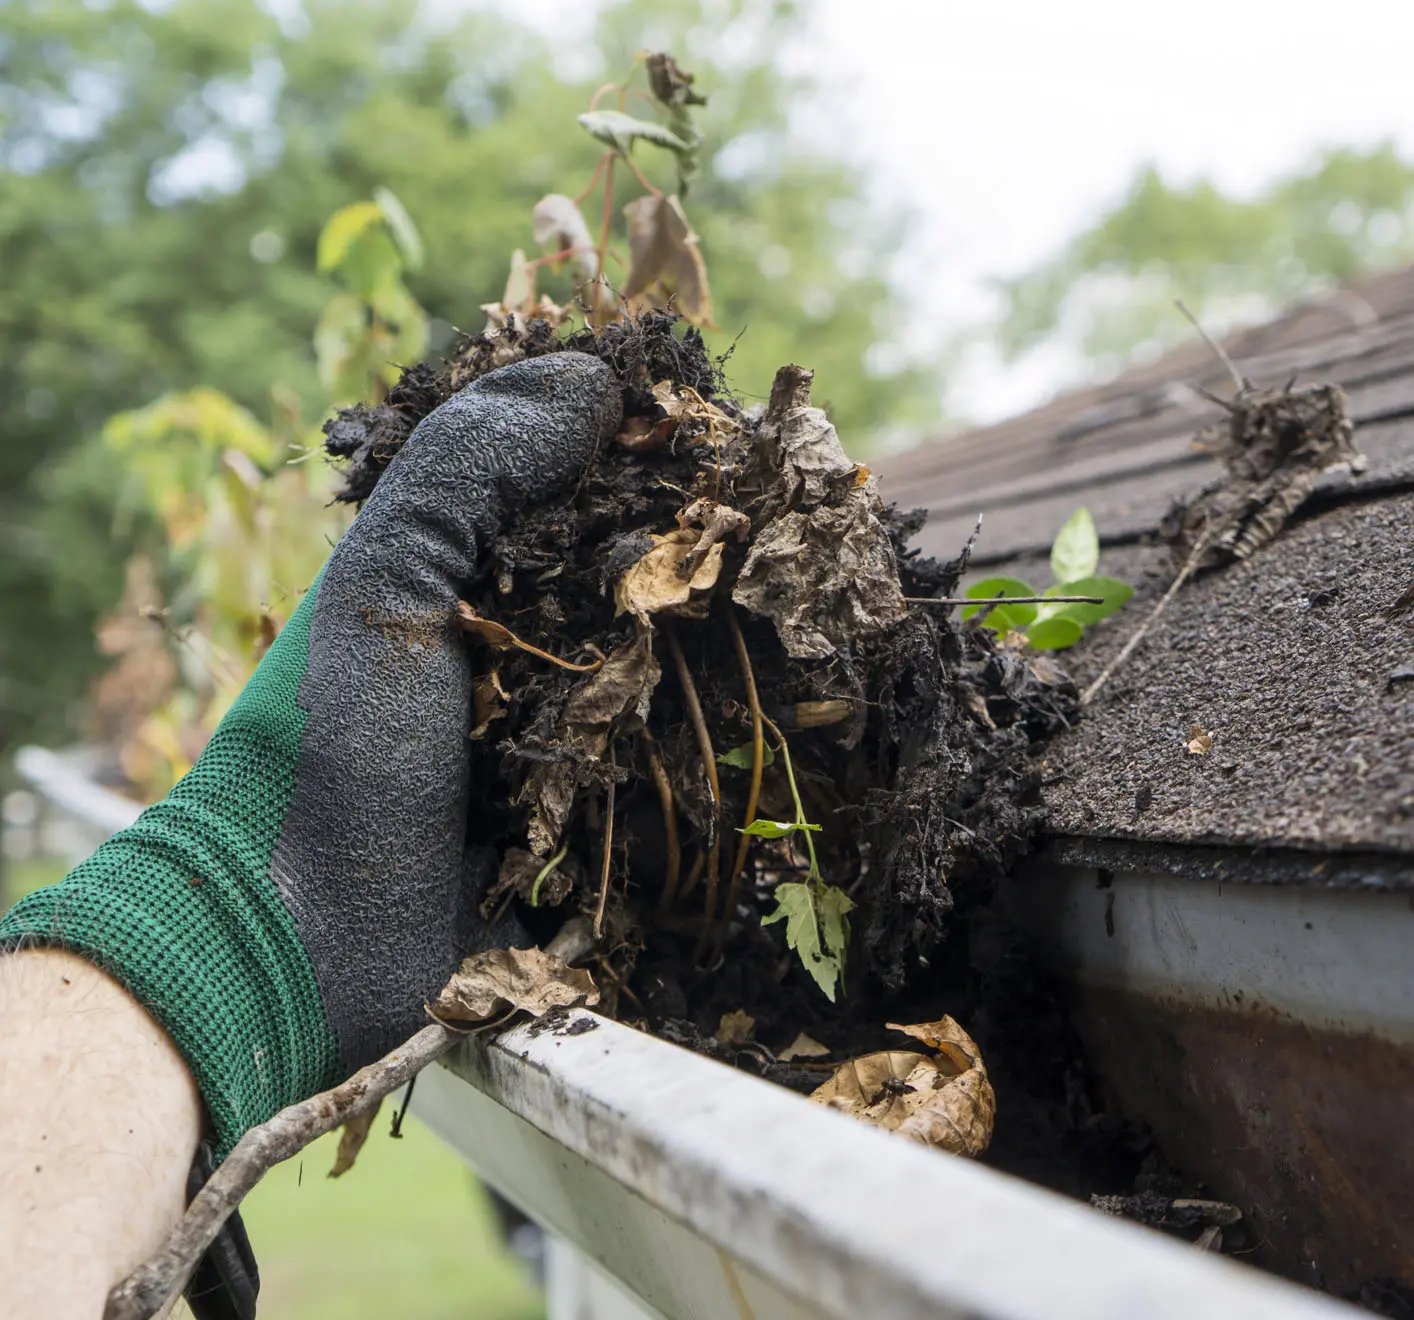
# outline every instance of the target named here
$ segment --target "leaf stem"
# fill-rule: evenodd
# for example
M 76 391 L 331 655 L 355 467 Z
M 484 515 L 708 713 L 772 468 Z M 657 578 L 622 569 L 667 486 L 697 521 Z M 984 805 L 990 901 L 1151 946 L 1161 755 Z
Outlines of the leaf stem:
M 540 891 L 543 883 L 555 870 L 567 855 L 568 844 L 564 843 L 561 847 L 539 872 L 534 880 L 529 900 L 531 907 L 538 906 Z
M 796 825 L 802 827 L 809 825 L 794 773 L 792 761 L 787 741 L 778 726 L 763 711 L 762 719 L 778 740 L 778 748 L 784 760 L 789 786 L 796 809 Z M 813 840 L 813 830 L 801 828 L 798 832 L 804 835 L 810 862 L 810 866 L 807 879 L 824 880 L 819 870 Z
M 610 881 L 616 788 L 616 775 L 609 779 L 607 794 L 605 830 L 599 893 L 593 928 L 594 937 L 596 941 L 601 937 Z M 614 747 L 612 742 L 609 749 L 611 770 L 616 770 Z
M 729 606 L 727 616 L 738 663 L 742 676 L 752 717 L 752 737 L 753 759 L 744 826 L 748 829 L 756 817 L 761 787 L 764 761 L 763 715 L 750 657 L 735 610 Z M 724 937 L 727 925 L 735 908 L 742 874 L 750 844 L 750 836 L 743 832 L 739 840 L 728 883 L 718 940 Z
M 953 606 L 992 606 L 1021 603 L 1028 604 L 1074 603 L 1105 604 L 1104 598 L 1079 595 L 1055 595 L 1051 596 L 1007 596 L 983 598 L 955 597 L 903 597 L 905 603 L 914 604 Z

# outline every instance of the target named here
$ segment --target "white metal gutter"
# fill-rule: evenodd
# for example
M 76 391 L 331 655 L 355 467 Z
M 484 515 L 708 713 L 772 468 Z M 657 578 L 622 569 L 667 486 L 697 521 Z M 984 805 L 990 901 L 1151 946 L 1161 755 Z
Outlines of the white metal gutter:
M 675 1320 L 721 1320 L 725 1317 L 920 1320 L 924 1317 L 974 1317 L 980 1320 L 1212 1320 L 1312 1320 L 1361 1314 L 1332 1300 L 1133 1226 L 976 1164 L 936 1153 L 812 1104 L 800 1096 L 582 1010 L 572 1018 L 583 1034 L 520 1027 L 489 1041 L 472 1040 L 419 1080 L 412 1107 L 486 1179 L 539 1222 L 580 1249 L 654 1313 Z
M 783 1089 L 582 1010 L 566 1026 L 548 1032 L 531 1023 L 489 1040 L 474 1038 L 418 1080 L 413 1108 L 490 1183 L 584 1257 L 551 1254 L 551 1307 L 556 1320 L 649 1314 L 672 1320 L 924 1320 L 1220 1320 L 1336 1320 L 1365 1313 L 1105 1215 L 984 1167 L 927 1150 L 821 1108 Z M 47 800 L 104 833 L 130 824 L 139 808 L 85 779 L 67 760 L 43 749 L 24 748 L 15 768 Z M 1116 946 L 1091 939 L 1091 928 L 1111 925 L 1086 893 L 1071 894 L 1078 908 L 1061 923 L 1068 952 L 1103 967 Z M 1127 974 L 1152 975 L 1173 945 L 1156 912 L 1130 927 L 1153 935 L 1122 956 Z M 1314 990 L 1319 1002 L 1361 985 L 1338 976 Z M 1368 1018 L 1388 1019 L 1387 1004 L 1362 999 L 1349 1005 Z M 1222 946 L 1219 962 L 1242 962 L 1231 946 Z

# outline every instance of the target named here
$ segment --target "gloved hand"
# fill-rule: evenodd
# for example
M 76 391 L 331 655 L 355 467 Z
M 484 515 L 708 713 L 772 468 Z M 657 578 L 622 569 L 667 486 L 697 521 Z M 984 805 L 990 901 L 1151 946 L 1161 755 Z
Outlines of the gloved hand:
M 608 368 L 590 357 L 565 352 L 502 368 L 473 383 L 426 418 L 412 434 L 193 767 L 171 793 L 56 885 L 30 894 L 0 922 L 0 941 L 60 945 L 90 957 L 121 981 L 167 1030 L 185 1056 L 208 1108 L 218 1161 L 248 1128 L 392 1049 L 425 1022 L 423 1008 L 478 937 L 478 902 L 488 859 L 467 840 L 472 677 L 454 614 L 504 517 L 522 502 L 564 489 L 619 420 L 619 394 Z

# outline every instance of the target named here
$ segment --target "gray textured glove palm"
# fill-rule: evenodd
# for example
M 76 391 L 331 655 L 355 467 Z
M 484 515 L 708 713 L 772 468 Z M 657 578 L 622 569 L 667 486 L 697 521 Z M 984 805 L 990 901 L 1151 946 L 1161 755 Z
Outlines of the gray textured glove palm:
M 65 945 L 93 957 L 123 981 L 167 1028 L 191 1065 L 213 1121 L 219 1155 L 250 1127 L 392 1048 L 424 1022 L 423 1007 L 477 936 L 478 851 L 467 844 L 472 679 L 454 608 L 485 563 L 487 545 L 517 506 L 564 489 L 619 420 L 619 391 L 608 369 L 592 358 L 565 352 L 506 367 L 475 382 L 426 418 L 409 438 L 189 775 L 170 794 L 59 884 L 25 899 L 0 924 L 0 938 Z

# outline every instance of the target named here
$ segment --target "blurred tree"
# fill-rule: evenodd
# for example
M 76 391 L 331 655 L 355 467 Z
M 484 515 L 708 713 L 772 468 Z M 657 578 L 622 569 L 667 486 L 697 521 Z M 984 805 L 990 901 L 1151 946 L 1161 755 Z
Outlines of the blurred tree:
M 1151 352 L 1191 336 L 1192 330 L 1176 311 L 1172 300 L 1181 297 L 1211 331 L 1265 318 L 1296 297 L 1414 257 L 1414 166 L 1385 144 L 1369 151 L 1329 150 L 1310 171 L 1278 179 L 1249 200 L 1230 198 L 1204 180 L 1182 188 L 1168 184 L 1152 166 L 1140 172 L 1123 203 L 1075 238 L 1057 256 L 1002 286 L 1007 306 L 1000 339 L 1012 357 L 1056 335 L 1074 341 L 1089 360 L 1102 369 L 1115 369 L 1137 353 Z
M 120 595 L 127 552 L 154 529 L 119 453 L 94 442 L 108 416 L 199 385 L 219 389 L 258 419 L 272 416 L 272 391 L 312 423 L 328 403 L 315 370 L 309 337 L 335 286 L 316 270 L 316 239 L 328 214 L 387 185 L 414 216 L 426 242 L 426 260 L 407 285 L 432 317 L 431 351 L 446 346 L 456 325 L 479 327 L 478 304 L 499 298 L 511 249 L 530 245 L 530 207 L 547 190 L 580 191 L 600 149 L 574 122 L 596 83 L 623 74 L 638 47 L 673 49 L 711 100 L 699 121 L 707 137 L 692 211 L 711 270 L 721 349 L 745 328 L 731 366 L 738 387 L 761 395 L 776 364 L 792 359 L 811 364 L 848 440 L 934 409 L 938 383 L 922 370 L 879 379 L 861 370 L 866 349 L 886 332 L 895 303 L 880 270 L 899 233 L 862 204 L 860 179 L 841 163 L 802 156 L 790 146 L 788 110 L 802 86 L 776 72 L 776 54 L 804 20 L 790 0 L 621 0 L 601 12 L 593 41 L 570 54 L 583 79 L 559 77 L 566 58 L 527 30 L 485 13 L 440 20 L 448 7 L 411 0 L 315 0 L 267 6 L 254 0 L 0 0 L 0 386 L 7 436 L 0 450 L 0 748 L 25 738 L 58 739 L 73 729 L 75 702 L 101 663 L 92 643 L 93 618 Z

